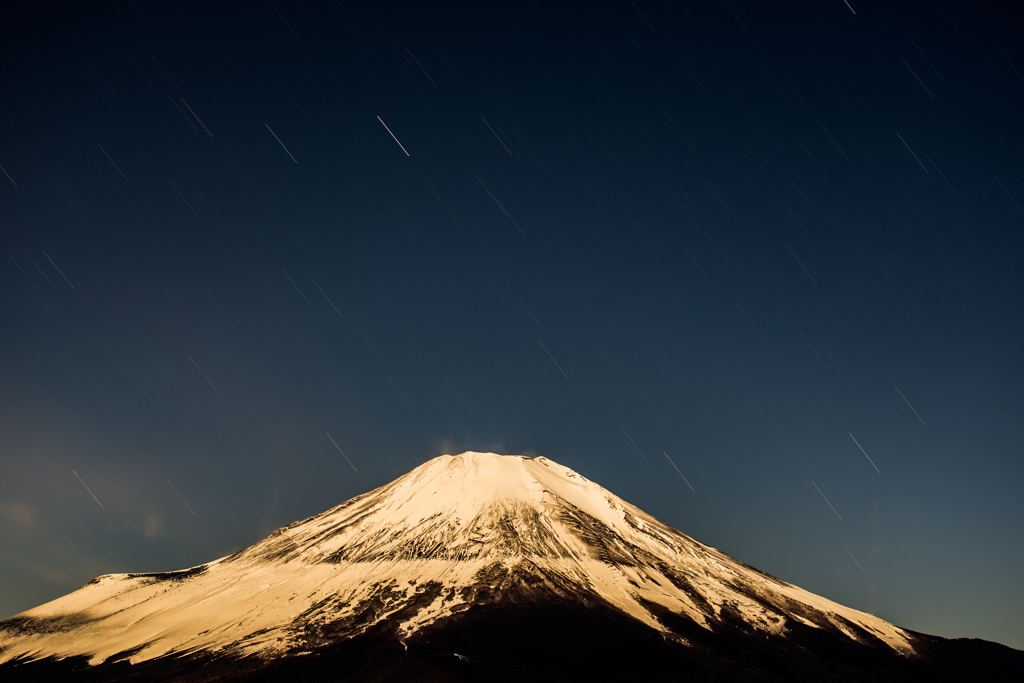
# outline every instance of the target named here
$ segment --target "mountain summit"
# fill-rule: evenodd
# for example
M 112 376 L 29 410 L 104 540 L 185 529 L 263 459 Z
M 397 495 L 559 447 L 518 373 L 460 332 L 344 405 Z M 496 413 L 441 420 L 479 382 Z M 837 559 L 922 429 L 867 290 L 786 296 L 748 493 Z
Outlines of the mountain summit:
M 170 573 L 104 575 L 73 593 L 0 622 L 0 673 L 6 682 L 57 674 L 71 680 L 285 680 L 380 681 L 692 679 L 715 680 L 996 680 L 1024 670 L 1024 653 L 983 641 L 951 641 L 915 633 L 815 595 L 748 566 L 664 524 L 577 473 L 546 458 L 468 452 L 434 458 L 392 482 L 323 513 L 279 529 L 261 541 L 230 556 L 191 569 Z

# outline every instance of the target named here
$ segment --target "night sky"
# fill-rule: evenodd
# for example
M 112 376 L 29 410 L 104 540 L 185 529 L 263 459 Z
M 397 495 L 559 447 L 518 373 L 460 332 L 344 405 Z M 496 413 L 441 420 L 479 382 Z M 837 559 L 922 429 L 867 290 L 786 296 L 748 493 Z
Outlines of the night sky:
M 319 0 L 204 3 L 123 1 L 96 8 L 45 3 L 3 18 L 0 134 L 0 618 L 58 597 L 105 573 L 174 570 L 210 561 L 387 482 L 437 455 L 473 450 L 542 455 L 564 464 L 704 543 L 796 585 L 913 630 L 1024 646 L 1024 277 L 1024 75 L 1021 17 L 978 2 L 625 2 L 392 5 Z

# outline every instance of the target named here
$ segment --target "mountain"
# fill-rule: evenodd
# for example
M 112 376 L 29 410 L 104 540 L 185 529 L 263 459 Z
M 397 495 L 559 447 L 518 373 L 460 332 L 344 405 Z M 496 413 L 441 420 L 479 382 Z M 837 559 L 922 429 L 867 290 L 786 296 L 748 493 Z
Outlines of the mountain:
M 103 575 L 73 593 L 0 622 L 0 680 L 137 681 L 596 681 L 600 680 L 827 681 L 936 681 L 1021 680 L 1024 653 L 981 640 L 947 640 L 913 632 L 808 592 L 752 568 L 664 524 L 577 473 L 548 459 L 469 452 L 435 458 L 388 484 L 323 513 L 279 529 L 261 541 L 230 556 L 180 572 Z

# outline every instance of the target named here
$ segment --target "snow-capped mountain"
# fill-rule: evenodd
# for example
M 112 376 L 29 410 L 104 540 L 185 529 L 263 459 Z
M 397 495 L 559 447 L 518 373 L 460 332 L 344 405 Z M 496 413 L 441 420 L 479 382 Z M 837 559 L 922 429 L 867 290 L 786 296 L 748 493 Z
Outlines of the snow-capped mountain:
M 74 593 L 0 622 L 0 675 L 60 669 L 63 675 L 121 680 L 160 671 L 185 680 L 291 677 L 287 671 L 331 671 L 332 680 L 405 680 L 418 670 L 422 680 L 534 680 L 592 680 L 595 674 L 565 664 L 581 657 L 592 664 L 609 658 L 609 651 L 581 653 L 580 633 L 613 634 L 636 651 L 657 650 L 647 661 L 730 680 L 742 674 L 752 681 L 799 663 L 809 675 L 851 680 L 883 673 L 907 681 L 951 671 L 949 642 L 904 630 L 871 615 L 840 605 L 756 570 L 664 524 L 572 470 L 547 459 L 468 452 L 435 458 L 388 484 L 316 516 L 289 525 L 231 556 L 175 573 L 102 575 Z M 574 644 L 571 653 L 536 655 L 512 646 L 532 634 L 549 634 L 535 652 L 550 652 L 552 636 Z M 986 643 L 1000 651 L 986 659 L 1024 664 L 1017 651 Z M 487 634 L 508 644 L 508 667 L 495 643 L 486 644 Z M 624 651 L 605 674 L 628 660 Z M 494 676 L 501 670 L 519 672 L 507 679 Z M 555 656 L 560 665 L 537 664 Z M 786 654 L 764 655 L 765 646 Z M 833 654 L 844 660 L 830 669 Z

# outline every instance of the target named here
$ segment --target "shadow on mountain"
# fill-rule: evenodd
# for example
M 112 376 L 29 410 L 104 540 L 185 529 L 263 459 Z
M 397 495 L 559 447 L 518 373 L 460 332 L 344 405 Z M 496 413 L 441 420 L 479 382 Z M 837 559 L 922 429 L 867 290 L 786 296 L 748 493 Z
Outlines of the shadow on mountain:
M 918 656 L 904 657 L 865 634 L 861 643 L 808 626 L 798 626 L 783 637 L 754 632 L 741 619 L 727 620 L 710 632 L 688 619 L 662 611 L 657 615 L 673 633 L 662 634 L 616 609 L 589 599 L 577 600 L 522 585 L 417 631 L 403 643 L 398 637 L 398 620 L 380 621 L 359 635 L 272 660 L 204 655 L 163 657 L 132 665 L 127 662 L 130 652 L 120 653 L 101 666 L 89 667 L 84 658 L 8 663 L 0 668 L 0 678 L 6 683 L 64 680 L 75 683 L 208 682 L 268 683 L 282 681 L 360 683 L 488 681 L 504 682 L 635 681 L 873 681 L 925 682 L 1018 681 L 1024 666 L 1024 652 L 979 640 L 949 640 L 914 634 Z

